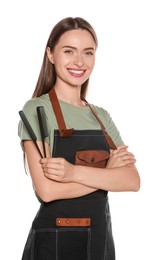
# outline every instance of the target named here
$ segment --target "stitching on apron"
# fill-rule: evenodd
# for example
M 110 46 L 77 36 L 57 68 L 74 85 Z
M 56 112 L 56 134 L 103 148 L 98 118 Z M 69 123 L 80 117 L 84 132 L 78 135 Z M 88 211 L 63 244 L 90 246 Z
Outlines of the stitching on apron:
M 58 247 L 58 230 L 56 228 L 56 260 L 58 260 L 58 249 L 57 251 Z
M 91 230 L 89 227 L 88 234 L 88 238 L 87 249 L 87 253 L 88 257 L 87 260 L 90 260 L 91 258 L 90 246 L 91 244 Z
M 91 134 L 82 134 L 83 137 L 84 136 L 92 136 L 103 137 L 103 135 L 99 135 Z M 60 134 L 55 133 L 54 136 L 60 136 Z M 77 134 L 73 134 L 73 136 L 81 136 L 81 135 Z M 80 131 L 82 131 L 81 129 Z

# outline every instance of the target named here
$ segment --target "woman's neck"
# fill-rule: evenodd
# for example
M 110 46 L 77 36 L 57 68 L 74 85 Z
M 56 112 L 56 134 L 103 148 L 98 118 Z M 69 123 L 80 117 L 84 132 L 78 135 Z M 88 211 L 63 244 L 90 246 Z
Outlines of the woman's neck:
M 60 100 L 70 104 L 78 107 L 82 107 L 86 105 L 85 104 L 81 99 L 80 96 L 80 87 L 72 87 L 66 88 L 68 87 L 63 87 L 55 86 L 54 88 L 57 96 L 58 98 L 58 100 Z

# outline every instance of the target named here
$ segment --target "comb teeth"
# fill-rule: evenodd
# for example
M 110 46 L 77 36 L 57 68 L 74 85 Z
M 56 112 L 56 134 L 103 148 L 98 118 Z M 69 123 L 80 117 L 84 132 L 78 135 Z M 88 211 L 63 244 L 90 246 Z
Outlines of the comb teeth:
M 25 115 L 23 111 L 19 111 L 19 114 L 26 128 L 29 133 L 32 140 L 36 140 L 37 138 L 30 124 Z
M 41 132 L 41 136 L 42 138 L 46 138 L 48 136 L 48 132 L 46 120 L 46 116 L 45 113 L 44 108 L 43 106 L 39 106 L 38 108 L 37 106 L 37 111 L 39 122 Z
M 43 106 L 38 106 L 37 109 L 38 118 L 40 129 L 42 141 L 44 154 L 44 157 L 46 157 L 46 150 L 45 143 L 45 139 L 48 135 L 48 131 L 47 126 L 46 117 L 45 113 L 44 108 Z
M 43 158 L 42 154 L 38 146 L 36 141 L 37 139 L 37 138 L 30 124 L 23 111 L 19 111 L 19 116 L 20 114 L 21 119 L 25 126 L 29 134 L 37 149 L 41 157 L 42 158 Z

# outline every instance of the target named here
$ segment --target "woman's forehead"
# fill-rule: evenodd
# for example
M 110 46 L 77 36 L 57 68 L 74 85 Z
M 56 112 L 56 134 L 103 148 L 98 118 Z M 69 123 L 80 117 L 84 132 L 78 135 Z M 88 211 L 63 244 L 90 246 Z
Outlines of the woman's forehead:
M 64 45 L 67 46 L 77 47 L 80 46 L 85 46 L 85 48 L 95 48 L 96 46 L 95 42 L 90 32 L 84 29 L 77 29 L 75 30 L 71 30 L 66 32 L 61 36 L 57 45 L 63 47 Z

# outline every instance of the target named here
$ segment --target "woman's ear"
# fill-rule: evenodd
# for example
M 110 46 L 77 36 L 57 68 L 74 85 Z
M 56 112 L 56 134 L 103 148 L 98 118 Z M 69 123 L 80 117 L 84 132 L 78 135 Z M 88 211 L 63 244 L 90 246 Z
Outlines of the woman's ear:
M 47 56 L 49 60 L 53 65 L 54 63 L 54 61 L 53 54 L 50 49 L 50 47 L 47 47 L 46 52 L 47 52 Z

